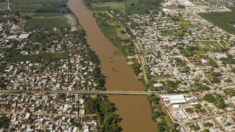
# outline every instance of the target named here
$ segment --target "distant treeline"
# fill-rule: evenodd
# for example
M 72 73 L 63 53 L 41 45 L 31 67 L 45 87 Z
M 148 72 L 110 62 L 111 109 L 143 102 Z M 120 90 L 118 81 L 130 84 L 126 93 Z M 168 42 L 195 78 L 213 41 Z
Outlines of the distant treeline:
M 84 0 L 85 5 L 90 8 L 92 8 L 91 5 L 91 3 L 95 3 L 104 2 L 120 2 L 124 0 Z
M 125 0 L 126 5 L 125 8 L 126 6 L 125 10 L 126 8 L 126 13 L 131 14 L 148 14 L 150 10 L 159 10 L 160 5 L 163 0 Z M 87 7 L 91 9 L 92 9 L 92 7 L 91 3 L 104 2 L 116 2 L 125 1 L 123 0 L 85 0 L 84 2 Z
M 161 4 L 162 0 L 134 0 L 136 1 L 130 0 L 126 0 L 126 13 L 131 14 L 148 14 L 150 10 L 159 10 L 159 8 Z
M 64 0 L 60 2 L 51 2 L 43 3 L 43 6 L 31 5 L 33 6 L 23 5 L 19 5 L 21 6 L 16 5 L 16 4 L 12 6 L 12 11 L 17 11 L 25 13 L 33 13 L 31 12 L 36 13 L 60 13 L 64 14 L 69 13 L 71 12 L 69 8 L 67 6 L 66 0 Z
M 200 16 L 206 19 L 211 22 L 215 25 L 221 28 L 229 33 L 231 33 L 235 34 L 235 27 L 233 26 L 235 23 L 235 7 L 231 7 L 229 8 L 233 11 L 231 12 L 219 12 L 203 13 L 199 13 Z

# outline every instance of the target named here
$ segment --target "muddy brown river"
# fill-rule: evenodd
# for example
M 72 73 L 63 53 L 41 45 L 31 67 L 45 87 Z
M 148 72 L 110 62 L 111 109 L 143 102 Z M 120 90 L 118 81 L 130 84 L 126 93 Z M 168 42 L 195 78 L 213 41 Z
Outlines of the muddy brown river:
M 131 67 L 126 64 L 126 58 L 121 55 L 117 55 L 117 52 L 121 52 L 117 48 L 116 49 L 103 34 L 97 25 L 95 20 L 92 16 L 92 12 L 85 7 L 80 0 L 69 0 L 68 5 L 72 11 L 76 16 L 78 18 L 79 22 L 82 26 L 86 32 L 86 36 L 85 36 L 90 47 L 98 56 L 101 62 L 100 66 L 102 74 L 106 76 L 106 82 L 105 87 L 109 90 L 118 90 L 125 91 L 123 90 L 134 91 L 144 91 L 144 88 L 141 83 L 137 81 L 134 77 L 134 73 Z M 110 101 L 116 105 L 114 106 L 118 109 L 115 111 L 122 119 L 119 124 L 122 128 L 124 132 L 157 132 L 156 127 L 153 121 L 151 121 L 151 114 L 150 107 L 145 96 L 129 96 L 125 95 L 121 96 L 114 95 L 109 97 Z

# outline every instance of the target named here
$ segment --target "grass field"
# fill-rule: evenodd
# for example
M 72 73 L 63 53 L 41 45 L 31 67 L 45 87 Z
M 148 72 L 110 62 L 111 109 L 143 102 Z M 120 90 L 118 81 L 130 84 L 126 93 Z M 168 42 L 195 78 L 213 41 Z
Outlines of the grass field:
M 61 17 L 59 16 L 63 17 L 63 14 L 59 13 L 36 13 L 31 16 L 33 17 Z
M 11 0 L 12 3 L 17 3 L 19 5 L 33 4 L 49 3 L 49 2 L 53 3 L 63 1 L 61 0 Z
M 61 28 L 67 28 L 71 26 L 67 23 L 67 19 L 63 18 L 47 18 L 45 19 L 31 19 L 27 20 L 26 25 L 25 23 L 25 28 L 35 28 L 37 27 L 50 28 L 56 27 Z
M 220 12 L 204 13 L 200 13 L 199 15 L 204 18 L 211 22 L 215 25 L 228 32 L 229 33 L 235 34 L 235 27 L 232 25 L 235 25 L 235 7 L 231 7 L 232 12 Z
M 204 54 L 208 51 L 210 51 L 214 49 L 215 50 L 220 50 L 224 48 L 216 41 L 195 41 L 194 44 L 197 48 L 198 47 L 199 50 L 193 50 L 194 55 L 195 54 L 199 54 L 198 55 Z
M 181 25 L 186 28 L 192 28 L 196 26 L 192 24 L 191 23 L 190 21 L 186 21 L 183 17 L 179 17 L 179 21 L 180 25 Z
M 114 9 L 123 9 L 124 4 L 122 3 L 124 2 L 106 2 L 102 3 L 92 3 L 92 7 L 94 10 L 98 9 L 102 9 L 103 7 L 103 9 L 107 8 Z
M 3 8 L 8 8 L 8 3 L 6 2 L 0 2 L 0 9 Z
M 217 41 L 195 41 L 194 44 L 200 49 L 205 49 L 210 50 L 215 49 L 219 49 L 219 50 L 223 48 Z

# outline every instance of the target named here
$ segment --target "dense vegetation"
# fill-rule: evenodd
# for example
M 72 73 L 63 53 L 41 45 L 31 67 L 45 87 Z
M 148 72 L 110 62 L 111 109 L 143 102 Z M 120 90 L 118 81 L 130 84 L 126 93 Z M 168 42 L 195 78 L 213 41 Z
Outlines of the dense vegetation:
M 220 95 L 215 96 L 211 94 L 207 94 L 204 96 L 204 100 L 210 103 L 212 103 L 218 108 L 222 109 L 226 107 L 226 105 L 222 96 Z
M 70 13 L 70 9 L 68 8 L 66 4 L 67 4 L 67 0 L 48 0 L 50 1 L 44 0 L 39 1 L 33 0 L 13 0 L 12 3 L 13 4 L 11 8 L 13 12 L 14 11 L 17 11 L 27 13 L 33 13 L 31 12 L 38 13 L 61 13 L 65 14 L 66 13 Z M 31 6 L 28 6 L 29 5 Z
M 123 1 L 125 5 L 125 9 L 126 13 L 131 14 L 143 14 L 147 13 L 148 14 L 150 10 L 159 10 L 159 8 L 161 4 L 162 0 L 85 0 L 84 2 L 87 7 L 91 9 L 95 9 L 97 7 L 93 7 L 92 4 L 92 3 L 109 2 L 118 2 Z M 105 6 L 107 7 L 99 8 L 105 10 L 111 9 L 112 8 Z
M 118 33 L 116 29 L 121 27 L 117 24 L 116 23 L 116 19 L 109 16 L 104 12 L 98 12 L 93 14 L 96 19 L 96 21 L 99 26 L 101 30 L 105 35 L 112 43 L 114 46 L 121 50 L 124 55 L 134 55 L 134 46 L 133 42 L 130 42 L 130 43 L 126 45 L 122 45 L 125 41 L 129 41 L 128 40 L 124 40 L 118 37 L 117 34 Z
M 86 113 L 91 114 L 97 113 L 99 123 L 101 124 L 99 130 L 101 132 L 118 132 L 120 128 L 119 128 L 117 124 L 118 120 L 118 116 L 113 113 L 114 109 L 113 105 L 109 102 L 108 98 L 104 96 L 98 96 L 97 98 L 93 98 L 87 97 L 85 99 L 85 107 Z
M 0 128 L 8 128 L 9 127 L 10 119 L 8 118 L 9 117 L 4 116 L 0 117 Z
M 162 0 L 126 0 L 126 4 L 125 9 L 126 7 L 126 13 L 131 14 L 146 14 L 144 13 L 148 14 L 149 12 L 149 10 L 158 10 L 161 4 Z
M 148 95 L 148 100 L 150 104 L 152 113 L 152 120 L 156 123 L 157 131 L 160 132 L 179 132 L 179 130 L 177 128 L 178 126 L 179 125 L 171 121 L 170 117 L 168 115 L 162 107 L 161 103 L 160 102 L 160 98 L 153 94 L 149 96 Z M 158 120 L 156 119 L 160 119 L 160 121 Z
M 235 34 L 235 27 L 232 25 L 235 25 L 235 7 L 231 7 L 232 12 L 220 12 L 204 13 L 199 13 L 199 15 L 211 22 L 217 26 L 221 28 L 229 33 L 231 33 Z

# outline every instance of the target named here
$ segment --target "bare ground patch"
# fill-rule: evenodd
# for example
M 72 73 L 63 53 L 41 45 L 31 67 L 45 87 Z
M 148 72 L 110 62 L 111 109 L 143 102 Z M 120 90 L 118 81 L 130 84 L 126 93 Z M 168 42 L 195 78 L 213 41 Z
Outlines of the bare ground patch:
M 71 31 L 76 31 L 77 29 L 76 25 L 77 23 L 77 22 L 74 16 L 70 14 L 66 14 L 65 17 L 70 25 L 71 25 Z
M 129 37 L 125 32 L 125 34 L 119 33 L 117 33 L 117 36 L 123 40 L 130 38 Z
M 106 34 L 106 37 L 111 38 L 116 38 L 118 36 L 115 34 Z

